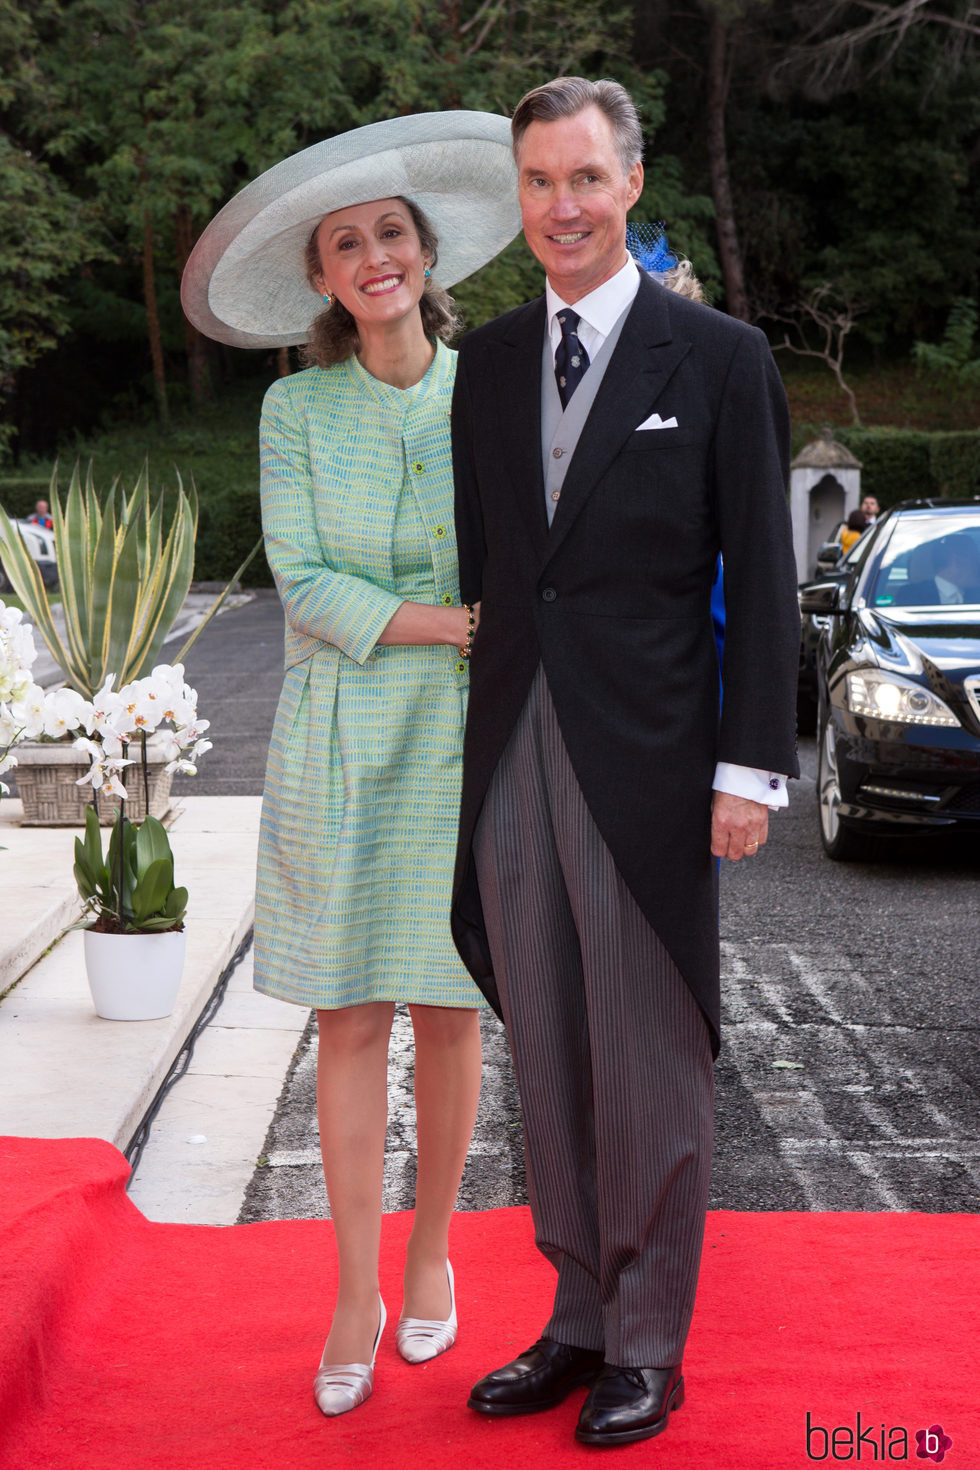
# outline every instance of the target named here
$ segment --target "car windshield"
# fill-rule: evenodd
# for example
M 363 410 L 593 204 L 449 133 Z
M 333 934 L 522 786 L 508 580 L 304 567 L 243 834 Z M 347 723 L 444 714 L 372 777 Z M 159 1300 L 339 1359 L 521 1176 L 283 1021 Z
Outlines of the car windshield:
M 867 594 L 868 605 L 876 607 L 920 607 L 933 608 L 956 605 L 980 605 L 980 510 L 932 515 L 914 514 L 899 517 Z

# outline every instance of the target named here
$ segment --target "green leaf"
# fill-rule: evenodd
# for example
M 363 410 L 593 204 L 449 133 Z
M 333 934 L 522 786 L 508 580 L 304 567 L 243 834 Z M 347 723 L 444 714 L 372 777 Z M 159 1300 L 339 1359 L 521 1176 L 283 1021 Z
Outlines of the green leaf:
M 163 859 L 169 860 L 172 866 L 173 858 L 167 831 L 159 820 L 152 816 L 147 816 L 137 829 L 136 840 L 137 870 L 141 875 L 151 863 Z
M 140 877 L 133 890 L 132 904 L 134 921 L 138 924 L 159 913 L 173 889 L 173 866 L 171 857 L 157 859 L 150 863 Z

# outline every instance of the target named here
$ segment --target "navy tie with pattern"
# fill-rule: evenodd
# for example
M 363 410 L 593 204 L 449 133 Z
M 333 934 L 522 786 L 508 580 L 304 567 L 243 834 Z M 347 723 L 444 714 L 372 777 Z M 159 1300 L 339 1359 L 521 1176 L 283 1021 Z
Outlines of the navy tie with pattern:
M 588 367 L 590 361 L 587 352 L 580 342 L 577 333 L 581 316 L 568 308 L 563 308 L 557 318 L 563 336 L 555 352 L 555 373 L 560 399 L 564 410 Z

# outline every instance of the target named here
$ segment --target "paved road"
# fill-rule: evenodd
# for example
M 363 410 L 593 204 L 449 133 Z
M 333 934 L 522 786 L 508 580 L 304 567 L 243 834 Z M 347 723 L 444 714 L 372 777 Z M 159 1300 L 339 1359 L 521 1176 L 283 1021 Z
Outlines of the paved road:
M 793 788 L 791 809 L 774 820 L 772 840 L 756 859 L 723 869 L 722 902 L 725 1037 L 718 1068 L 717 1139 L 711 1207 L 745 1209 L 977 1211 L 980 1207 L 980 1063 L 976 1015 L 976 957 L 980 948 L 980 842 L 907 847 L 872 865 L 839 865 L 824 858 L 816 834 L 813 741 L 803 741 L 804 779 Z M 187 662 L 218 738 L 197 779 L 197 790 L 256 791 L 280 678 L 281 618 L 271 595 L 219 617 Z M 309 1028 L 297 1053 L 240 1218 L 310 1217 L 324 1213 L 314 1107 L 315 1040 Z M 475 1139 L 460 1202 L 469 1209 L 523 1202 L 525 1195 L 519 1116 L 507 1052 L 497 1023 L 486 1019 L 486 1077 Z M 398 1016 L 392 1046 L 386 1209 L 409 1207 L 414 1180 L 410 1022 Z
M 207 734 L 215 747 L 202 758 L 197 777 L 175 776 L 174 791 L 190 795 L 261 795 L 268 744 L 282 681 L 284 620 L 277 595 L 270 589 L 259 589 L 246 604 L 219 613 L 199 639 L 184 662 L 187 681 L 198 690 L 199 714 L 212 722 Z

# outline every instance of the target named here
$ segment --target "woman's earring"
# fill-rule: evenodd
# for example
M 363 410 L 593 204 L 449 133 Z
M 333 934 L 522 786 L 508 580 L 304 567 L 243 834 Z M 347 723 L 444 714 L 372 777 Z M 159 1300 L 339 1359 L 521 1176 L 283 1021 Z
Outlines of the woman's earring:
M 329 307 L 332 302 L 332 298 L 328 292 L 324 292 L 322 298 L 325 306 Z
M 431 272 L 430 268 L 426 265 L 424 273 L 426 279 L 431 279 Z

